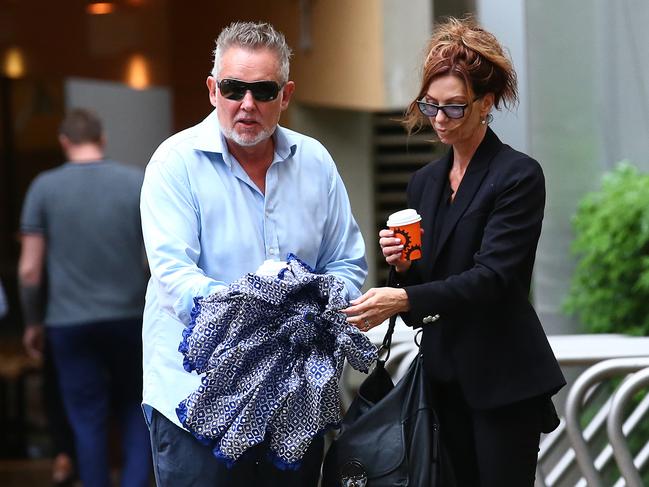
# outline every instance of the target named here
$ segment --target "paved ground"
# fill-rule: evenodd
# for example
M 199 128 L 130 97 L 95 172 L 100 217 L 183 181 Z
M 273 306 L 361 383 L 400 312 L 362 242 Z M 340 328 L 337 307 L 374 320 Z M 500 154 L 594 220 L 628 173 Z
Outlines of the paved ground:
M 0 484 L 4 487 L 51 487 L 51 460 L 47 459 L 39 459 L 37 460 L 0 460 Z

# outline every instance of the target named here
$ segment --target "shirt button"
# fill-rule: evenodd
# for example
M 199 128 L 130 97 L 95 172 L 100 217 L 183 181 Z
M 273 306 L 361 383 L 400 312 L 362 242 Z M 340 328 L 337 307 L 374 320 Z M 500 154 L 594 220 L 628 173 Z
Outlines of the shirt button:
M 277 253 L 277 249 L 273 248 L 271 248 L 270 247 L 269 252 L 271 255 L 275 255 Z

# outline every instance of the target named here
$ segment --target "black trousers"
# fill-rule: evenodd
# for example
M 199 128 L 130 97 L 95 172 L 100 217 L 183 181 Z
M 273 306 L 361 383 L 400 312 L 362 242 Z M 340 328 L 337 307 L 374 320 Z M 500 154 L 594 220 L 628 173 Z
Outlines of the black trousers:
M 158 487 L 243 487 L 247 486 L 264 487 L 317 487 L 319 478 L 323 452 L 323 438 L 319 437 L 313 441 L 304 458 L 301 467 L 295 471 L 283 471 L 274 466 L 267 456 L 267 445 L 261 444 L 248 451 L 233 467 L 227 467 L 224 462 L 217 460 L 213 455 L 210 448 L 201 444 L 188 432 L 177 426 L 154 409 L 150 429 L 155 477 Z
M 442 442 L 452 464 L 456 487 L 533 487 L 534 483 L 542 421 L 543 398 L 534 398 L 491 410 L 472 410 L 467 404 L 457 383 L 442 384 L 433 384 L 434 402 L 439 419 Z

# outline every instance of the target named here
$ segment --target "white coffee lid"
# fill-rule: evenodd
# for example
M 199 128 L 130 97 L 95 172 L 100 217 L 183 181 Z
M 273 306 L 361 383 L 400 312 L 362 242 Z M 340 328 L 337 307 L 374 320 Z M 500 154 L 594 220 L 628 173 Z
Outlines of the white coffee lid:
M 412 209 L 405 209 L 394 213 L 390 215 L 387 221 L 387 227 L 396 227 L 408 225 L 414 223 L 421 221 L 421 217 L 416 210 Z

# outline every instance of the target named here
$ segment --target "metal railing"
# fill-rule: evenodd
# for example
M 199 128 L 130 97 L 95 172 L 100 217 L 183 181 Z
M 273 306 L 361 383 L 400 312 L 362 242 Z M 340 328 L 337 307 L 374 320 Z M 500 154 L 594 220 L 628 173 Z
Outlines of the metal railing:
M 649 412 L 649 393 L 644 397 L 625 420 L 624 413 L 634 395 L 642 389 L 649 387 L 649 337 L 603 335 L 555 335 L 548 338 L 559 362 L 565 370 L 575 366 L 586 368 L 568 387 L 568 394 L 565 403 L 565 412 L 557 429 L 542 439 L 539 451 L 539 462 L 535 487 L 603 487 L 601 473 L 612 461 L 617 464 L 621 477 L 614 483 L 614 487 L 643 487 L 639 471 L 649 462 L 649 438 L 634 458 L 629 450 L 627 438 Z M 398 321 L 393 338 L 393 344 L 388 370 L 396 381 L 402 376 L 417 352 L 413 330 Z M 342 383 L 343 403 L 348 405 L 362 377 L 347 368 Z M 373 329 L 368 334 L 373 343 L 380 344 L 387 327 L 381 326 Z M 602 385 L 612 377 L 624 378 L 621 384 L 612 392 Z M 582 413 L 587 407 L 594 413 L 591 420 L 582 429 L 581 424 Z M 603 444 L 594 459 L 590 452 L 596 439 Z M 556 404 L 561 412 L 563 404 Z
M 629 390 L 627 385 L 631 380 L 634 387 L 633 391 L 649 383 L 646 379 L 639 384 L 634 375 L 626 379 L 613 395 L 600 408 L 594 418 L 583 431 L 580 424 L 582 407 L 588 403 L 588 395 L 594 396 L 593 387 L 612 377 L 633 375 L 640 370 L 649 368 L 649 357 L 609 359 L 593 365 L 580 375 L 571 387 L 566 401 L 565 420 L 567 433 L 577 462 L 586 483 L 581 479 L 577 482 L 576 486 L 603 487 L 600 472 L 611 457 L 615 457 L 622 475 L 629 487 L 643 486 L 637 468 L 632 462 L 627 461 L 630 456 L 625 435 L 629 434 L 649 408 L 649 401 L 645 400 L 635 410 L 635 415 L 622 426 L 622 411 L 630 398 L 626 392 L 622 397 L 618 392 Z M 605 422 L 609 425 L 609 433 L 613 430 L 614 436 L 609 435 L 609 442 L 596 459 L 592 459 L 588 442 Z M 557 480 L 566 467 L 565 462 L 554 476 Z M 620 463 L 619 458 L 624 458 L 625 463 Z M 555 483 L 541 484 L 550 486 Z M 641 379 L 647 375 L 645 371 Z

